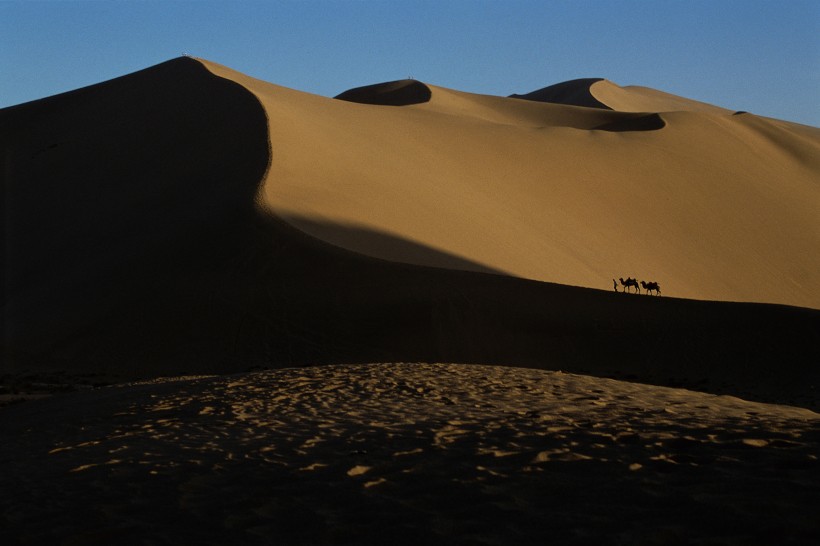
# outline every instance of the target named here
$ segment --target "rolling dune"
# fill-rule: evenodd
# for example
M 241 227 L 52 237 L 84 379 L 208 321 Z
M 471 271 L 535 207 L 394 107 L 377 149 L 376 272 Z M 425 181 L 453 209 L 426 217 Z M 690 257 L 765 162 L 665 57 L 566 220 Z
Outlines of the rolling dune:
M 287 90 L 246 77 L 206 62 L 210 71 L 241 83 L 259 98 L 269 118 L 273 159 L 260 198 L 268 210 L 283 218 L 310 218 L 382 232 L 415 242 L 521 278 L 608 289 L 614 276 L 638 276 L 659 281 L 667 294 L 685 298 L 775 303 L 820 308 L 820 231 L 816 215 L 820 207 L 820 130 L 750 115 L 732 116 L 726 111 L 645 89 L 622 89 L 606 81 L 593 82 L 588 91 L 628 113 L 481 96 L 429 86 L 430 100 L 389 108 L 381 103 L 397 89 L 421 89 L 422 83 L 373 85 L 339 95 L 374 104 L 351 104 Z M 340 238 L 293 219 L 296 226 L 328 242 L 369 255 L 394 259 L 354 238 Z M 662 114 L 636 122 L 635 111 L 655 113 L 662 105 Z M 421 265 L 440 265 L 434 261 L 414 261 Z

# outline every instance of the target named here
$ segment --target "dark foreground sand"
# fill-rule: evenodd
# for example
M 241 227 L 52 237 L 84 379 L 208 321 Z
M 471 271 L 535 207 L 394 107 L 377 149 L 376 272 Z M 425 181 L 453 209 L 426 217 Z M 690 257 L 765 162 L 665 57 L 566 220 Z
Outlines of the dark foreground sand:
M 0 541 L 4 544 L 231 544 L 816 544 L 820 539 L 820 415 L 801 408 L 749 402 L 737 398 L 549 371 L 491 366 L 432 364 L 377 364 L 286 369 L 237 375 L 159 380 L 74 393 L 7 407 L 0 410 Z

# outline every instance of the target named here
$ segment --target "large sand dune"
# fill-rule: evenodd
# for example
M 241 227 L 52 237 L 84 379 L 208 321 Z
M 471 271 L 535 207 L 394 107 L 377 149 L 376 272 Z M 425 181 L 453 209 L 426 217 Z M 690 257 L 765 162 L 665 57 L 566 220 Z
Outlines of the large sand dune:
M 409 80 L 365 86 L 328 99 L 262 82 L 207 61 L 182 58 L 94 86 L 0 111 L 4 212 L 1 401 L 131 378 L 187 373 L 187 378 L 95 389 L 0 409 L 0 542 L 7 543 L 332 543 L 529 544 L 809 543 L 817 540 L 817 415 L 820 386 L 820 129 L 729 111 L 659 92 L 596 80 L 574 81 L 521 99 L 475 95 Z M 660 281 L 664 297 L 614 293 L 611 282 L 619 276 Z M 242 372 L 254 368 L 286 368 L 203 379 L 189 374 Z
M 819 313 L 810 309 L 675 299 L 668 296 L 782 304 L 820 309 L 819 129 L 753 116 L 691 111 L 637 113 L 471 94 L 408 81 L 359 88 L 332 100 L 259 81 L 210 62 L 183 57 L 123 78 L 1 111 L 6 209 L 4 366 L 10 370 L 59 368 L 134 376 L 147 373 L 242 370 L 254 365 L 410 360 L 503 363 L 629 376 L 645 381 L 721 389 L 766 400 L 814 400 Z M 612 278 L 621 276 L 660 281 L 663 299 L 613 293 Z

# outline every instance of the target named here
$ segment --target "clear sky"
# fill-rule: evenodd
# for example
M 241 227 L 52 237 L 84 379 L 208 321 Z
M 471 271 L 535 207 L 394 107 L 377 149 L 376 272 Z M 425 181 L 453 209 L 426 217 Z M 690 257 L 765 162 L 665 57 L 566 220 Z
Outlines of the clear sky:
M 263 80 L 330 97 L 352 87 L 413 76 L 428 83 L 471 92 L 500 95 L 526 92 L 578 77 L 604 77 L 620 85 L 642 85 L 732 109 L 820 126 L 820 0 L 491 0 L 112 1 L 0 1 L 0 108 L 121 76 L 186 53 L 215 61 Z

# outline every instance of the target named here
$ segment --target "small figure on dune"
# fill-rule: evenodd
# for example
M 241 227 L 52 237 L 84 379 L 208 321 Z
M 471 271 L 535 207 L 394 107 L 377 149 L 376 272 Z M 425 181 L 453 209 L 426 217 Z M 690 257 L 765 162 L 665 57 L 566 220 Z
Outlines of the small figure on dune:
M 624 287 L 626 292 L 628 292 L 630 287 L 634 287 L 637 293 L 640 293 L 640 288 L 636 279 L 632 278 L 627 278 L 625 281 L 623 278 L 619 278 L 620 282 Z
M 613 287 L 615 292 L 618 292 L 618 285 L 616 280 L 614 278 L 613 281 Z
M 648 282 L 641 281 L 641 285 L 648 294 L 650 294 L 654 291 L 659 297 L 661 294 L 660 287 L 658 283 L 654 281 Z

